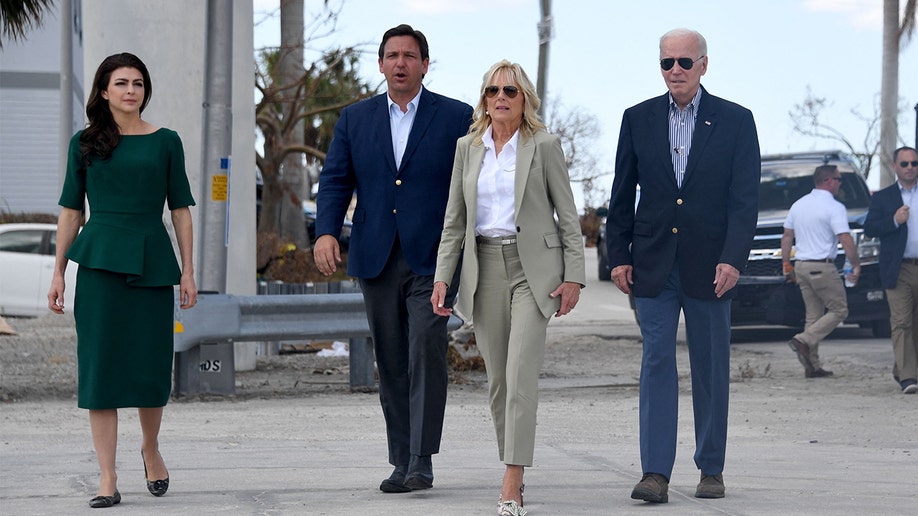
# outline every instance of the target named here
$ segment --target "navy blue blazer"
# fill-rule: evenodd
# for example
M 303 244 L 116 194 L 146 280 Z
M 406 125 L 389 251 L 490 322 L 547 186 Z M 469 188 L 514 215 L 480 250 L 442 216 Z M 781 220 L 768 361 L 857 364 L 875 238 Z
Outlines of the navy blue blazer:
M 903 205 L 899 184 L 895 183 L 873 194 L 864 226 L 865 234 L 880 239 L 879 271 L 882 285 L 885 289 L 893 289 L 896 285 L 907 242 L 908 232 L 907 223 L 896 227 L 893 214 Z
M 379 275 L 387 261 L 397 234 L 407 263 L 415 274 L 433 276 L 448 195 L 457 140 L 468 132 L 472 117 L 472 108 L 465 103 L 423 89 L 400 168 L 396 168 L 390 127 L 387 94 L 382 94 L 345 108 L 335 126 L 333 139 L 320 176 L 317 204 L 316 235 L 339 235 L 345 214 L 355 191 L 357 195 L 348 255 L 348 275 L 360 278 L 372 278 Z
M 753 115 L 747 108 L 709 94 L 703 87 L 686 171 L 681 188 L 677 186 L 672 164 L 668 125 L 669 108 L 668 93 L 633 106 L 624 113 L 617 150 L 615 171 L 607 223 L 607 241 L 610 266 L 633 265 L 633 295 L 640 297 L 654 297 L 660 294 L 673 267 L 677 262 L 683 292 L 690 297 L 703 300 L 717 300 L 714 290 L 715 269 L 718 263 L 728 263 L 743 272 L 755 232 L 758 212 L 758 193 L 761 170 L 760 152 Z M 736 289 L 731 289 L 722 298 L 734 297 Z M 640 198 L 636 209 L 636 189 L 640 186 Z

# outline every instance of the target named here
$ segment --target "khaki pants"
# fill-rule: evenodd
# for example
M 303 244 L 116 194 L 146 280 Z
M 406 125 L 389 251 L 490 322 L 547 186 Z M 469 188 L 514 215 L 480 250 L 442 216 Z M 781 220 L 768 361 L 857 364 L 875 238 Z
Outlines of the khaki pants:
M 918 334 L 915 330 L 915 324 L 918 319 L 918 265 L 910 263 L 902 263 L 895 288 L 886 290 L 887 298 L 890 312 L 891 334 L 895 360 L 895 364 L 893 373 L 901 380 L 918 378 Z
M 806 308 L 805 330 L 793 337 L 809 347 L 810 360 L 815 370 L 821 368 L 818 352 L 819 343 L 840 324 L 844 321 L 848 314 L 846 295 L 843 283 L 833 263 L 811 262 L 797 261 L 795 267 L 797 280 Z
M 543 361 L 548 319 L 541 313 L 524 275 L 516 245 L 478 245 L 479 279 L 474 299 L 473 318 L 477 345 L 485 362 L 488 377 L 490 406 L 498 443 L 499 457 L 502 462 L 513 465 L 531 466 L 533 461 L 538 400 L 538 378 Z

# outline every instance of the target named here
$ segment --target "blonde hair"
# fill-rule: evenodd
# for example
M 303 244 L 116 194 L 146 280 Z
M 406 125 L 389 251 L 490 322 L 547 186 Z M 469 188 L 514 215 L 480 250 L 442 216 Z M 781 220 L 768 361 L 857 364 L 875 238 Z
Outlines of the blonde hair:
M 509 79 L 517 85 L 524 97 L 524 109 L 521 124 L 519 129 L 526 136 L 530 137 L 537 131 L 546 127 L 540 118 L 538 112 L 541 102 L 534 86 L 521 66 L 517 63 L 512 63 L 505 59 L 496 63 L 484 74 L 478 103 L 473 114 L 473 122 L 469 130 L 469 134 L 475 134 L 474 142 L 480 145 L 482 137 L 491 123 L 491 118 L 487 111 L 485 88 L 493 84 L 494 76 L 503 71 Z

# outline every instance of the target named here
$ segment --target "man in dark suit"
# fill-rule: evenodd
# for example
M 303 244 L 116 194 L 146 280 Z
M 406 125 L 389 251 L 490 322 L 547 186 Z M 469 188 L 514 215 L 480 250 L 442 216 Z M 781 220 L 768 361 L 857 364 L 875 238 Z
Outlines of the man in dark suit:
M 388 92 L 349 107 L 342 111 L 320 178 L 317 202 L 316 240 L 314 251 L 316 266 L 325 275 L 334 273 L 341 261 L 337 238 L 354 191 L 357 197 L 348 256 L 348 275 L 359 278 L 375 349 L 380 386 L 380 398 L 387 428 L 389 461 L 396 469 L 379 485 L 383 492 L 403 492 L 431 488 L 433 479 L 431 455 L 439 452 L 447 390 L 447 319 L 433 314 L 429 304 L 457 140 L 468 132 L 473 109 L 468 105 L 423 89 L 422 80 L 430 62 L 425 35 L 404 24 L 385 32 L 379 48 L 379 69 L 386 77 Z
M 668 501 L 668 487 L 676 452 L 678 384 L 676 361 L 676 339 L 680 309 L 684 314 L 691 369 L 696 448 L 694 459 L 702 475 L 694 496 L 704 498 L 724 497 L 723 476 L 728 412 L 731 291 L 746 263 L 756 227 L 760 173 L 760 153 L 753 116 L 748 109 L 709 94 L 699 83 L 709 64 L 705 39 L 695 31 L 677 28 L 660 38 L 660 64 L 669 92 L 631 107 L 624 113 L 617 151 L 615 172 L 607 224 L 607 242 L 613 281 L 622 292 L 634 295 L 643 338 L 643 355 L 640 383 L 640 440 L 643 475 L 630 497 L 660 504 Z M 640 201 L 635 209 L 636 191 L 640 189 Z
M 901 147 L 894 152 L 892 165 L 899 181 L 873 194 L 864 228 L 867 235 L 881 239 L 879 263 L 881 280 L 886 292 L 890 311 L 891 333 L 895 359 L 893 375 L 904 394 L 918 394 L 918 316 L 918 152 L 912 147 Z

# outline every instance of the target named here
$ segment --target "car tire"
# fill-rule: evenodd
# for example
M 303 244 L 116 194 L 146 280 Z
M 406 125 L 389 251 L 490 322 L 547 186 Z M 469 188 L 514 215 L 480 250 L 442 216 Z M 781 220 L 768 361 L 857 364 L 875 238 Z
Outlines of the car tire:
M 880 319 L 872 321 L 871 326 L 872 335 L 877 338 L 891 338 L 891 330 L 890 321 L 887 319 Z
M 599 281 L 611 281 L 611 271 L 608 262 L 608 258 L 601 252 L 597 251 L 598 259 L 598 277 Z

